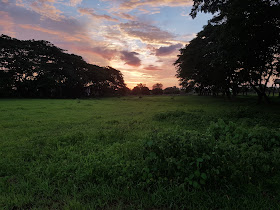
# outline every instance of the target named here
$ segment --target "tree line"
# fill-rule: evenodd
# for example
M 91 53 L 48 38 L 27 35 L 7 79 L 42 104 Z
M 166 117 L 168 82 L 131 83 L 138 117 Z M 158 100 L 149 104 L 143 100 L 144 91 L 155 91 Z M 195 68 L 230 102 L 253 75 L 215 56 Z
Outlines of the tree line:
M 214 95 L 221 93 L 229 97 L 237 94 L 240 87 L 247 87 L 251 88 L 258 94 L 259 102 L 264 99 L 269 102 L 266 92 L 269 83 L 272 79 L 280 76 L 279 62 L 280 58 L 279 52 L 280 46 L 280 18 L 279 14 L 280 8 L 280 2 L 269 0 L 232 0 L 228 1 L 212 0 L 194 0 L 193 8 L 190 15 L 195 18 L 198 12 L 212 13 L 214 16 L 203 29 L 192 41 L 181 50 L 177 60 L 174 64 L 177 68 L 177 76 L 185 88 L 196 88 L 203 92 L 207 91 Z
M 0 35 L 0 96 L 5 97 L 37 97 L 60 98 L 73 98 L 96 95 L 98 96 L 124 94 L 127 88 L 121 72 L 111 67 L 102 67 L 85 62 L 82 57 L 74 54 L 69 54 L 47 41 L 42 40 L 38 41 L 32 40 L 20 40 L 4 35 Z
M 47 41 L 43 40 L 36 41 L 34 40 L 20 40 L 4 35 L 0 35 L 0 97 L 18 97 L 41 98 L 72 98 L 123 95 L 147 95 L 178 94 L 182 91 L 175 86 L 163 89 L 162 83 L 156 83 L 151 90 L 144 84 L 141 83 L 130 90 L 125 83 L 121 72 L 111 67 L 102 67 L 85 62 L 82 57 L 74 54 L 69 54 Z
M 163 89 L 162 83 L 156 83 L 151 90 L 144 84 L 141 83 L 130 90 L 125 83 L 121 72 L 111 67 L 102 67 L 85 62 L 82 57 L 74 54 L 69 54 L 47 41 L 43 40 L 36 41 L 34 40 L 20 40 L 4 35 L 0 35 L 0 97 L 18 97 L 41 98 L 71 98 L 90 97 L 130 95 L 147 95 L 178 94 L 182 91 L 175 86 Z
M 157 95 L 170 94 L 174 95 L 175 94 L 179 94 L 185 91 L 175 86 L 171 87 L 166 87 L 168 88 L 163 89 L 163 85 L 161 83 L 157 83 L 153 85 L 151 90 L 144 84 L 140 83 L 131 90 L 130 89 L 128 93 L 132 95 Z

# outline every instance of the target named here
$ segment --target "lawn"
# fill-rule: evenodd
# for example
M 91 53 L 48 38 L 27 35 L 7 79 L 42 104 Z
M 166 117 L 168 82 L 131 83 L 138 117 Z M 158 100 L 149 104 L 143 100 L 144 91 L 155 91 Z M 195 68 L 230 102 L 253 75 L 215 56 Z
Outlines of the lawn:
M 162 209 L 169 208 L 180 209 L 184 208 L 191 209 L 280 209 L 280 109 L 278 97 L 273 98 L 273 105 L 257 105 L 255 97 L 241 97 L 230 101 L 222 98 L 191 96 L 146 96 L 142 97 L 124 97 L 118 98 L 57 100 L 51 99 L 0 99 L 0 209 L 97 209 Z

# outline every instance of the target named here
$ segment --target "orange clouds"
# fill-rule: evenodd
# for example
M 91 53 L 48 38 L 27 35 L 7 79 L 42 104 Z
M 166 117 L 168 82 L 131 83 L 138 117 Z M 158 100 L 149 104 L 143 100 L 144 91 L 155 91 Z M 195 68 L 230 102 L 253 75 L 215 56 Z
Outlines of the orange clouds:
M 32 2 L 22 0 L 21 2 L 24 3 L 25 7 L 39 14 L 43 17 L 46 17 L 55 20 L 59 20 L 62 18 L 64 18 L 63 12 L 57 8 L 53 5 L 56 1 L 54 0 L 46 0 L 30 1 Z
M 177 51 L 182 45 L 178 43 L 184 43 L 188 41 L 188 37 L 183 37 L 181 30 L 180 35 L 176 34 L 172 24 L 171 27 L 169 22 L 161 22 L 160 17 L 165 15 L 165 14 L 151 15 L 152 14 L 161 12 L 166 14 L 171 16 L 166 9 L 161 10 L 161 7 L 165 7 L 188 6 L 193 2 L 189 0 L 101 0 L 97 1 L 69 0 L 0 0 L 0 10 L 5 10 L 0 13 L 0 30 L 4 33 L 22 39 L 44 39 L 53 43 L 57 46 L 84 57 L 88 62 L 104 66 L 109 65 L 122 71 L 128 84 L 136 84 L 142 82 L 150 86 L 158 82 L 168 85 L 170 84 L 175 85 L 177 80 L 174 76 L 176 72 L 172 64 L 175 60 Z M 178 10 L 178 15 L 181 17 L 179 8 L 172 8 L 173 13 Z
M 118 19 L 112 17 L 107 15 L 100 15 L 96 14 L 94 10 L 89 8 L 79 8 L 78 10 L 81 14 L 85 15 L 89 15 L 89 16 L 94 18 L 97 19 L 101 19 L 109 21 L 118 22 Z
M 126 10 L 141 9 L 146 6 L 155 8 L 162 7 L 166 6 L 167 7 L 190 6 L 194 3 L 193 2 L 192 0 L 129 0 L 116 0 L 120 2 L 119 8 L 117 9 Z M 109 0 L 103 0 L 106 1 L 111 1 Z
M 43 33 L 47 33 L 53 35 L 58 36 L 62 38 L 66 41 L 72 42 L 73 41 L 79 41 L 83 40 L 84 37 L 80 35 L 80 38 L 79 35 L 70 35 L 66 33 L 60 31 L 52 30 L 40 27 L 40 26 L 25 24 L 20 24 L 19 27 L 30 30 L 38 31 Z

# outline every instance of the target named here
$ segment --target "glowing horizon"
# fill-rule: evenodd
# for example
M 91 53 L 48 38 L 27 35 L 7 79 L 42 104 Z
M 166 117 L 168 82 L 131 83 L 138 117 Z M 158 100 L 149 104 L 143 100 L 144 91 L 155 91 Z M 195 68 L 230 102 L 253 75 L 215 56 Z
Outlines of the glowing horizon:
M 46 40 L 67 51 L 82 56 L 87 62 L 102 66 L 110 66 L 119 70 L 123 73 L 125 81 L 128 87 L 132 88 L 138 83 L 146 84 L 150 89 L 154 83 L 162 83 L 164 88 L 172 86 L 178 86 L 179 82 L 175 76 L 176 72 L 175 68 L 173 64 L 176 59 L 180 49 L 192 39 L 202 28 L 210 17 L 210 15 L 201 14 L 194 20 L 187 14 L 191 11 L 192 0 L 186 0 L 179 1 L 175 0 L 100 0 L 89 1 L 82 0 L 0 0 L 0 34 L 4 34 L 19 39 L 27 39 Z

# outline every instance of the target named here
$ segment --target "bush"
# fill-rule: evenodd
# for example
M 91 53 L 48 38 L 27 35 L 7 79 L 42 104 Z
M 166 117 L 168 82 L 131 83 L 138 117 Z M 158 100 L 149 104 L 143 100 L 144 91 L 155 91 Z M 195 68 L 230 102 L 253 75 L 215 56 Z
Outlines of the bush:
M 212 148 L 206 136 L 200 135 L 187 131 L 172 131 L 153 134 L 150 139 L 146 142 L 145 151 L 145 159 L 147 166 L 145 170 L 144 178 L 148 182 L 153 182 L 175 184 L 186 184 L 198 188 L 207 182 L 208 177 L 204 168 L 204 162 L 210 158 L 208 154 Z
M 210 134 L 215 140 L 232 143 L 233 144 L 246 144 L 249 146 L 254 146 L 258 145 L 262 147 L 266 151 L 271 151 L 280 147 L 280 133 L 275 130 L 264 127 L 256 126 L 252 128 L 247 129 L 245 124 L 238 125 L 232 122 L 226 123 L 221 119 L 216 123 L 211 123 L 211 124 L 208 130 Z
M 215 158 L 218 164 L 222 158 L 224 165 L 223 170 L 224 180 L 229 183 L 234 183 L 238 185 L 251 183 L 256 184 L 267 184 L 279 177 L 280 161 L 280 135 L 277 131 L 263 127 L 256 126 L 253 128 L 248 129 L 245 125 L 239 125 L 232 122 L 226 123 L 222 120 L 220 120 L 216 123 L 212 123 L 209 128 L 209 135 L 212 140 L 216 142 Z M 272 184 L 279 186 L 279 182 Z
M 280 152 L 280 135 L 275 131 L 261 127 L 257 127 L 248 129 L 243 125 L 239 125 L 231 122 L 226 124 L 223 120 L 219 121 L 210 125 L 207 134 L 203 135 L 198 133 L 179 130 L 156 133 L 152 134 L 148 141 L 145 144 L 144 154 L 146 166 L 143 170 L 143 175 L 142 179 L 147 183 L 166 183 L 174 185 L 183 185 L 195 188 L 206 187 L 213 187 L 240 186 L 251 184 L 265 187 L 266 186 L 279 188 Z

